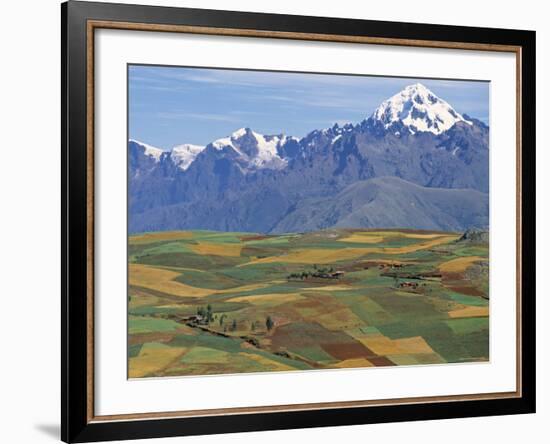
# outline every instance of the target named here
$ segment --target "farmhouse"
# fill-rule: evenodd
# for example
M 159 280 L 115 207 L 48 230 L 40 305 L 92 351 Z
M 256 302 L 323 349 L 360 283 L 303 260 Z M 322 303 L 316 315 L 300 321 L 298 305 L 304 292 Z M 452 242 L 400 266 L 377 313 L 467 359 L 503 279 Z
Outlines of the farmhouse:
M 192 315 L 185 318 L 184 320 L 187 322 L 189 322 L 200 325 L 207 324 L 206 319 L 204 316 L 197 314 L 196 315 Z
M 410 288 L 415 289 L 418 287 L 418 283 L 414 282 L 407 281 L 399 284 L 400 287 L 403 288 Z
M 345 272 L 343 271 L 333 271 L 329 272 L 317 272 L 312 274 L 313 277 L 329 279 L 338 279 L 343 276 L 344 276 Z

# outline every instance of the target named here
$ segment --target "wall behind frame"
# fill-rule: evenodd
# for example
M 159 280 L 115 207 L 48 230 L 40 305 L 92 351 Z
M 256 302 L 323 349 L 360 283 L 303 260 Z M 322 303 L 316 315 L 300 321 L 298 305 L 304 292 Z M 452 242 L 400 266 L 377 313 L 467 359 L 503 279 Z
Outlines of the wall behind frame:
M 25 2 L 10 2 L 2 5 L 3 25 L 0 29 L 2 46 L 2 68 L 0 72 L 0 115 L 1 129 L 0 194 L 2 204 L 0 262 L 2 272 L 0 332 L 2 339 L 2 365 L 0 369 L 0 413 L 3 417 L 2 440 L 11 443 L 43 443 L 59 441 L 59 369 L 60 181 L 60 102 L 60 17 L 58 0 L 29 0 Z M 537 29 L 537 165 L 538 204 L 537 219 L 537 274 L 542 277 L 550 265 L 545 249 L 550 248 L 550 232 L 543 227 L 550 225 L 550 203 L 542 191 L 550 189 L 550 176 L 543 168 L 550 163 L 550 140 L 544 123 L 550 116 L 543 102 L 550 99 L 550 89 L 545 79 L 550 78 L 550 35 L 543 3 L 532 0 L 500 2 L 497 10 L 492 2 L 464 0 L 450 8 L 435 0 L 426 0 L 412 4 L 406 0 L 383 2 L 277 0 L 269 2 L 249 0 L 169 0 L 161 1 L 117 0 L 121 3 L 142 3 L 159 5 L 401 21 L 526 29 Z M 501 443 L 522 443 L 528 430 L 531 436 L 544 436 L 550 416 L 550 382 L 540 376 L 550 371 L 550 360 L 544 346 L 550 335 L 550 324 L 544 322 L 543 313 L 550 313 L 550 303 L 543 296 L 549 292 L 538 280 L 538 413 L 533 415 L 330 428 L 154 440 L 150 443 L 251 443 L 272 444 L 283 442 L 416 443 L 439 444 L 443 438 L 447 444 L 492 440 Z

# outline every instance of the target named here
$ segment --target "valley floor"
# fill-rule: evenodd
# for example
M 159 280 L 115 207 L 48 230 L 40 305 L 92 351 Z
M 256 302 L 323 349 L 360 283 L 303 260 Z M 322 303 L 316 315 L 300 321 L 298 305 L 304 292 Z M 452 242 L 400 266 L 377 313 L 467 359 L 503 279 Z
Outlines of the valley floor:
M 129 236 L 129 350 L 129 377 L 174 376 L 445 363 L 488 361 L 489 355 L 488 243 L 460 239 L 460 234 L 442 232 L 338 229 L 303 234 L 265 235 L 246 233 L 195 231 L 145 233 Z

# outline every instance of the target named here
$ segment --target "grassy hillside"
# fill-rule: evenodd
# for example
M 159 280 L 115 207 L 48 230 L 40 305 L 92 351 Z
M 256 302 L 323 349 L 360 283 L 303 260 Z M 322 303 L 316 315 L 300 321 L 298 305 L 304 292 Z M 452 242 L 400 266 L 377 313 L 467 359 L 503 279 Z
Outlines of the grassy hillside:
M 133 235 L 129 239 L 129 377 L 217 374 L 231 373 L 486 361 L 489 356 L 488 244 L 480 242 L 458 241 L 460 234 L 437 232 L 338 229 L 303 234 L 265 235 L 206 231 L 164 232 Z

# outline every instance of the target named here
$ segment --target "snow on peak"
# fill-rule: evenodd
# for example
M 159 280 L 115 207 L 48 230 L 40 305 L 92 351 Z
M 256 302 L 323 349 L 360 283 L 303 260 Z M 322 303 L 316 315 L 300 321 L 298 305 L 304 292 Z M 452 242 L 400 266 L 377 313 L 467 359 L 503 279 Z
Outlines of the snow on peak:
M 251 132 L 252 131 L 248 128 L 240 128 L 231 134 L 231 139 L 238 139 Z
M 393 123 L 399 121 L 403 123 L 413 135 L 417 132 L 431 132 L 435 134 L 441 134 L 453 126 L 456 122 L 464 122 L 471 125 L 472 123 L 466 119 L 452 108 L 447 102 L 441 99 L 420 83 L 407 86 L 400 92 L 383 102 L 375 111 L 372 116 L 372 119 L 380 121 L 387 130 Z
M 284 168 L 287 164 L 287 160 L 280 157 L 278 148 L 287 140 L 285 136 L 266 136 L 253 132 L 252 134 L 256 140 L 257 148 L 257 152 L 252 160 L 253 164 L 258 167 L 269 167 L 275 169 Z
M 191 144 L 182 144 L 174 147 L 171 152 L 170 156 L 174 164 L 184 171 L 188 169 L 199 153 L 203 151 L 204 146 L 195 145 Z
M 222 150 L 224 148 L 228 146 L 234 148 L 235 148 L 232 142 L 231 138 L 227 137 L 223 138 L 218 139 L 211 143 L 212 146 L 218 150 Z
M 240 128 L 232 133 L 230 136 L 218 139 L 211 143 L 212 146 L 218 150 L 221 150 L 227 147 L 229 147 L 236 151 L 240 155 L 244 154 L 239 149 L 240 142 L 239 139 L 241 139 L 248 134 L 252 133 L 251 129 L 245 128 Z
M 236 152 L 239 159 L 247 168 L 258 169 L 264 168 L 277 169 L 284 168 L 287 164 L 287 160 L 279 156 L 279 148 L 290 139 L 283 135 L 263 135 L 255 132 L 248 128 L 240 128 L 227 137 L 216 140 L 211 145 L 218 150 L 229 148 Z
M 132 142 L 144 148 L 144 154 L 154 159 L 156 161 L 154 162 L 159 162 L 161 157 L 164 152 L 163 150 L 134 139 L 130 139 L 129 142 Z

